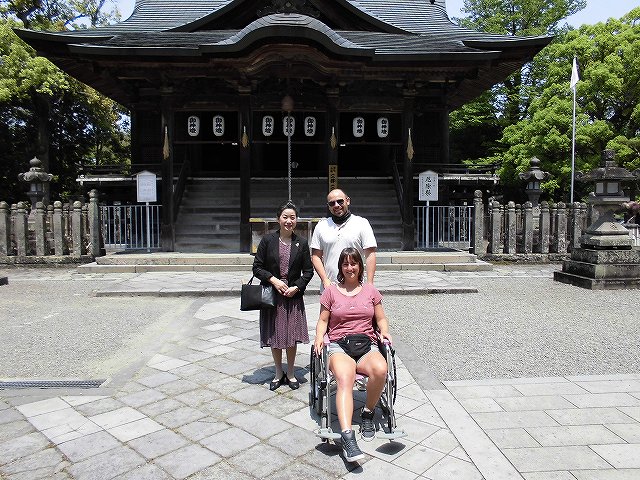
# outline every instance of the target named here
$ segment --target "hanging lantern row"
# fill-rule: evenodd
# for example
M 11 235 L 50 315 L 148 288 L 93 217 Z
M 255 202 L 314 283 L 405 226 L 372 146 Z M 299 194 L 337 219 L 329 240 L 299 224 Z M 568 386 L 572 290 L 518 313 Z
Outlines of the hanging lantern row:
M 274 135 L 275 120 L 273 116 L 269 115 L 265 115 L 262 120 L 262 134 L 267 137 Z M 225 130 L 225 118 L 221 115 L 215 115 L 213 118 L 213 132 L 216 137 L 223 137 Z M 311 137 L 315 136 L 317 123 L 315 117 L 311 116 L 304 117 L 304 136 Z M 195 137 L 199 135 L 200 131 L 200 117 L 193 115 L 188 117 L 188 132 L 189 136 Z M 386 138 L 389 134 L 389 121 L 387 117 L 381 117 L 377 119 L 377 134 L 379 138 Z M 360 138 L 364 136 L 365 126 L 365 121 L 363 117 L 359 116 L 353 119 L 353 137 Z M 283 133 L 288 137 L 293 136 L 295 131 L 295 117 L 291 116 L 287 116 L 283 118 Z
M 270 115 L 265 115 L 262 120 L 262 134 L 267 137 L 273 135 L 275 122 L 274 117 Z M 294 135 L 295 131 L 295 117 L 289 115 L 283 118 L 283 132 L 285 136 L 290 137 Z M 304 117 L 305 136 L 310 137 L 314 136 L 316 132 L 316 118 L 311 116 Z
M 377 120 L 377 134 L 379 138 L 384 138 L 388 137 L 389 133 L 389 121 L 387 117 L 379 117 Z M 359 116 L 353 119 L 353 136 L 356 138 L 360 138 L 364 136 L 365 125 L 365 121 L 363 117 Z
M 188 117 L 187 123 L 188 125 L 188 132 L 189 136 L 194 137 L 198 136 L 200 132 L 200 117 L 193 115 Z M 216 137 L 220 137 L 224 135 L 225 129 L 225 118 L 221 115 L 215 115 L 213 118 L 213 132 Z

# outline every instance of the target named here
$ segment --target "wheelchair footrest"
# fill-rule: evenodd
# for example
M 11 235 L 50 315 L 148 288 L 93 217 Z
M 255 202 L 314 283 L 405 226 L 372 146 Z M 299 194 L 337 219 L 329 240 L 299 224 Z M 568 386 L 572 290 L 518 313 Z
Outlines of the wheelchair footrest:
M 334 432 L 329 428 L 322 428 L 314 431 L 315 435 L 321 438 L 334 440 L 338 440 L 341 439 L 341 435 L 338 431 L 338 433 Z
M 407 433 L 402 430 L 396 430 L 391 432 L 379 431 L 376 432 L 376 438 L 386 439 L 389 440 L 393 440 L 407 436 Z

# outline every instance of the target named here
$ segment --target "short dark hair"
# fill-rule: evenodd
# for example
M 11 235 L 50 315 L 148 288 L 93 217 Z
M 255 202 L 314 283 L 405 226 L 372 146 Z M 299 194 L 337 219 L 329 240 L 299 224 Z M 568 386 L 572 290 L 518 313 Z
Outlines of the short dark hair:
M 362 257 L 359 251 L 352 247 L 348 247 L 343 249 L 339 256 L 338 265 L 338 270 L 337 279 L 340 284 L 344 281 L 344 276 L 342 272 L 342 265 L 345 259 L 349 257 L 353 260 L 357 262 L 359 266 L 358 281 L 362 284 L 364 273 L 364 265 Z
M 286 202 L 279 206 L 277 210 L 277 218 L 279 218 L 284 210 L 288 209 L 292 209 L 295 213 L 297 218 L 299 215 L 299 211 L 295 204 L 291 201 L 286 201 Z

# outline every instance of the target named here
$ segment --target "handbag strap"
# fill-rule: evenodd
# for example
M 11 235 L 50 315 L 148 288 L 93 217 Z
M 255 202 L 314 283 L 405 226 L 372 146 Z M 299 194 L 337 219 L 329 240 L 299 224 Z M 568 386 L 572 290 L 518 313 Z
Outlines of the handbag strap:
M 252 276 L 248 283 L 246 284 L 251 285 L 253 281 L 255 276 L 253 274 Z

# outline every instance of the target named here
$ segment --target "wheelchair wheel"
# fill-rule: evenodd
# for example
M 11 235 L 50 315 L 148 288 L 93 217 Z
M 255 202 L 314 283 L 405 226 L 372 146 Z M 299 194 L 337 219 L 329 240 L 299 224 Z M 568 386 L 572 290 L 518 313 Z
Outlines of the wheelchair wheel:
M 309 400 L 309 404 L 315 411 L 316 405 L 317 395 L 317 391 L 316 387 L 317 383 L 317 362 L 315 350 L 313 345 L 311 346 L 310 363 L 310 382 L 309 380 L 310 387 Z
M 380 398 L 380 405 L 384 415 L 387 419 L 388 427 L 391 432 L 395 426 L 395 417 L 393 406 L 395 402 L 397 393 L 396 372 L 396 367 L 394 357 L 394 353 L 391 349 L 387 354 L 388 372 L 385 387 Z
M 312 345 L 310 367 L 310 390 L 309 399 L 310 405 L 321 418 L 323 414 L 324 400 L 325 392 L 323 386 L 323 368 L 321 356 L 317 355 Z

